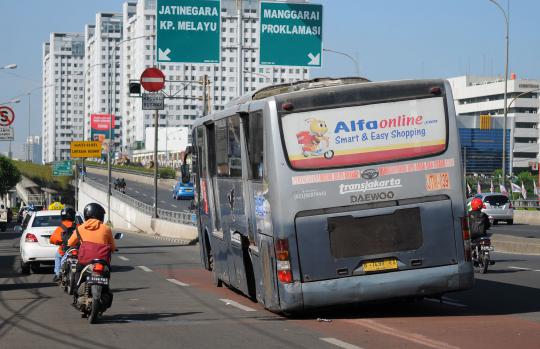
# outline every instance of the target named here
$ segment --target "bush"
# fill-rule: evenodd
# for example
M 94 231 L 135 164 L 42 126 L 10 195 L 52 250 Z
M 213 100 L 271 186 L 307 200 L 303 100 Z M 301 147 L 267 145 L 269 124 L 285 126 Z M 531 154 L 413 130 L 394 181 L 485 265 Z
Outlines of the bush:
M 160 178 L 165 179 L 174 179 L 176 176 L 176 172 L 174 169 L 170 168 L 159 168 L 159 174 Z

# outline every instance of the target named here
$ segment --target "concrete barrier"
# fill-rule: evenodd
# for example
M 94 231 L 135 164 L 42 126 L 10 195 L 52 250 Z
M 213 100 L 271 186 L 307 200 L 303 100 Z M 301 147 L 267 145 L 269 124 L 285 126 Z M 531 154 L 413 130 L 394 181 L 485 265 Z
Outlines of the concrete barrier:
M 536 225 L 540 225 L 540 211 L 518 210 L 514 210 L 514 223 L 521 224 Z
M 195 241 L 198 235 L 196 227 L 175 223 L 153 218 L 149 215 L 142 212 L 132 207 L 111 195 L 111 215 L 110 219 L 114 228 L 122 230 L 172 238 L 183 240 L 187 243 L 191 243 Z M 79 197 L 78 210 L 82 212 L 85 205 L 91 202 L 95 202 L 100 203 L 103 207 L 107 208 L 107 194 L 85 182 L 79 182 Z
M 492 244 L 496 252 L 511 253 L 521 254 L 540 255 L 540 239 L 534 238 L 530 238 L 513 236 L 501 234 L 494 234 L 491 236 Z
M 128 181 L 127 185 L 129 186 L 129 181 L 151 185 L 153 185 L 154 181 L 153 177 L 143 176 L 121 172 L 117 172 L 113 170 L 112 172 L 113 182 L 115 178 L 123 178 Z M 172 189 L 178 180 L 176 179 L 158 179 L 158 187 L 171 190 L 171 196 L 172 194 Z M 105 169 L 96 168 L 92 168 L 88 167 L 87 170 L 88 173 L 93 173 L 107 176 L 109 172 Z

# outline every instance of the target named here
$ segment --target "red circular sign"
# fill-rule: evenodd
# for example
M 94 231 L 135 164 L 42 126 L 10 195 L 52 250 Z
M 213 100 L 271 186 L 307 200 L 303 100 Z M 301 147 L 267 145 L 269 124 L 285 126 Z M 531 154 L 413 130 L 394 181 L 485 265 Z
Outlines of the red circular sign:
M 144 70 L 144 71 L 141 75 L 140 82 L 143 88 L 148 91 L 152 92 L 156 92 L 161 90 L 164 86 L 165 82 L 165 76 L 162 71 L 157 68 L 148 68 Z
M 6 106 L 0 106 L 0 126 L 10 126 L 13 122 L 15 118 L 15 114 L 13 110 L 10 108 Z

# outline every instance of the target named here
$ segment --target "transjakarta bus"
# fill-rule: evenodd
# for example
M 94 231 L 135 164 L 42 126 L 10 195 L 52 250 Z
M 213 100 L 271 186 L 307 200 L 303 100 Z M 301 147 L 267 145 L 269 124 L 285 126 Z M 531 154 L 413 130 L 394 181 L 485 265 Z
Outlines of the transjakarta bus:
M 205 267 L 213 272 L 215 285 L 224 283 L 242 292 L 272 311 L 291 313 L 313 308 L 393 298 L 435 296 L 472 287 L 473 271 L 470 259 L 470 241 L 465 214 L 463 184 L 455 112 L 449 84 L 442 80 L 430 80 L 374 83 L 363 79 L 324 79 L 265 88 L 232 102 L 226 109 L 201 118 L 194 124 L 192 156 L 201 258 Z M 184 180 L 189 180 L 188 167 L 182 166 Z

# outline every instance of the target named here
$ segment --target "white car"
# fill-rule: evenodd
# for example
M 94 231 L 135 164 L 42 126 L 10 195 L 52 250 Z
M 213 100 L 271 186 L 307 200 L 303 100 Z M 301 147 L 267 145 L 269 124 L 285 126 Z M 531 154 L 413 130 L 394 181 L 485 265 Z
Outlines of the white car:
M 60 210 L 51 211 L 46 210 L 31 213 L 25 217 L 22 227 L 16 227 L 16 231 L 22 232 L 20 240 L 21 270 L 22 274 L 28 274 L 31 269 L 34 273 L 39 271 L 40 264 L 54 264 L 55 254 L 59 246 L 54 245 L 49 242 L 50 237 L 54 231 L 61 223 Z M 83 221 L 81 215 L 77 212 L 77 222 L 79 225 Z

